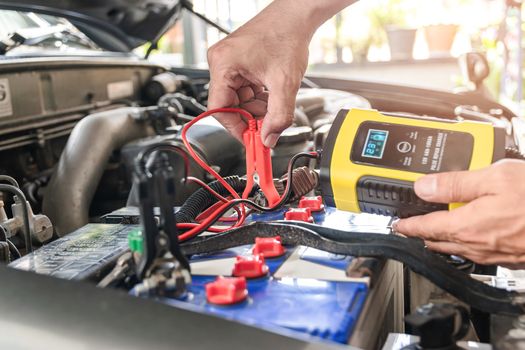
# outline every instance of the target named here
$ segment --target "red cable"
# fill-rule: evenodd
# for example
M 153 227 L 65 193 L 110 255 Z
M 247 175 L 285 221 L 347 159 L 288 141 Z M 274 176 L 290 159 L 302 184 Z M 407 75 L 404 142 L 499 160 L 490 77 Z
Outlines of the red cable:
M 198 164 L 206 171 L 216 178 L 230 193 L 234 198 L 240 198 L 238 194 L 219 174 L 201 159 L 199 155 L 195 152 L 190 144 L 187 139 L 187 133 L 188 129 L 201 119 L 205 118 L 217 113 L 238 113 L 244 117 L 249 120 L 256 120 L 249 112 L 239 108 L 218 108 L 216 109 L 209 110 L 199 115 L 185 125 L 182 130 L 181 134 L 181 138 L 189 153 L 195 161 Z
M 235 198 L 240 198 L 237 192 L 213 169 L 196 153 L 187 139 L 187 132 L 191 126 L 192 126 L 200 120 L 217 113 L 238 113 L 244 117 L 249 121 L 256 119 L 248 112 L 239 108 L 220 108 L 209 110 L 199 115 L 185 125 L 182 130 L 181 134 L 181 138 L 189 153 L 195 161 L 198 164 L 206 171 L 217 179 L 228 191 Z M 245 206 L 240 205 L 241 214 L 237 222 L 234 226 L 239 226 L 244 222 L 246 215 Z M 194 234 L 199 231 L 193 229 L 180 236 L 181 237 L 191 232 Z
M 197 178 L 190 176 L 186 179 L 189 181 L 194 182 L 205 189 L 206 190 L 214 196 L 220 201 L 223 202 L 227 202 L 228 200 L 210 187 L 210 186 L 203 181 Z

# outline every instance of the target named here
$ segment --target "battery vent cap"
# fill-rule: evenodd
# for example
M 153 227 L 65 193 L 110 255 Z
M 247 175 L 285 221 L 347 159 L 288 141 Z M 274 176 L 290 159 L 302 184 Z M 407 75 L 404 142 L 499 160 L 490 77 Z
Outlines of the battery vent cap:
M 265 263 L 264 255 L 260 254 L 249 256 L 237 256 L 235 264 L 232 273 L 233 276 L 240 277 L 244 277 L 248 279 L 253 278 L 258 278 L 267 275 L 268 271 L 268 267 Z
M 300 199 L 299 204 L 299 208 L 309 208 L 312 212 L 316 212 L 323 211 L 324 209 L 323 201 L 321 196 L 312 196 L 310 197 L 304 196 Z
M 282 245 L 280 236 L 276 236 L 274 237 L 264 237 L 266 238 L 256 237 L 255 240 L 255 245 L 252 251 L 253 255 L 257 255 L 261 254 L 265 258 L 273 258 L 281 256 L 285 254 L 285 249 Z
M 290 220 L 308 222 L 312 223 L 313 222 L 313 218 L 311 215 L 311 209 L 309 208 L 290 208 L 285 214 L 285 220 Z
M 205 285 L 207 301 L 212 304 L 221 305 L 230 305 L 239 303 L 245 300 L 248 295 L 246 279 L 243 277 L 224 277 L 220 276 L 214 281 Z

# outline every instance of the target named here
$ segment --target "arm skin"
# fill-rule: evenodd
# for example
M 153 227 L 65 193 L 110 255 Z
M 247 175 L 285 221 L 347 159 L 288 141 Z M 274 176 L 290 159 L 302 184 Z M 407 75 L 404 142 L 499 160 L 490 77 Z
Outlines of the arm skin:
M 308 63 L 308 45 L 315 31 L 321 24 L 357 0 L 275 0 L 255 17 L 230 35 L 210 48 L 208 54 L 211 79 L 208 109 L 237 106 L 247 110 L 257 117 L 264 117 L 263 125 L 261 133 L 264 144 L 269 147 L 274 147 L 281 132 L 292 124 L 295 105 L 295 99 Z M 246 126 L 239 115 L 229 114 L 222 114 L 215 116 L 235 137 L 242 141 L 242 133 Z
M 440 252 L 462 256 L 480 264 L 497 264 L 514 268 L 525 267 L 525 161 L 508 159 L 500 161 L 482 170 L 444 173 L 424 176 L 415 183 L 416 195 L 427 201 L 443 203 L 458 202 L 466 202 L 464 206 L 448 211 L 441 211 L 400 220 L 393 225 L 396 231 L 405 235 L 423 238 L 428 248 Z

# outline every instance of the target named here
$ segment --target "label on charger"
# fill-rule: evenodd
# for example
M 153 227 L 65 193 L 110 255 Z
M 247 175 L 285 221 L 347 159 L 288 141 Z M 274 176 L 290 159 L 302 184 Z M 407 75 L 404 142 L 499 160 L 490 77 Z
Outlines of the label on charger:
M 468 133 L 437 129 L 376 122 L 364 122 L 359 128 L 351 150 L 350 159 L 355 163 L 407 171 L 423 173 L 432 173 L 450 171 L 467 170 L 471 160 L 474 143 L 472 135 Z

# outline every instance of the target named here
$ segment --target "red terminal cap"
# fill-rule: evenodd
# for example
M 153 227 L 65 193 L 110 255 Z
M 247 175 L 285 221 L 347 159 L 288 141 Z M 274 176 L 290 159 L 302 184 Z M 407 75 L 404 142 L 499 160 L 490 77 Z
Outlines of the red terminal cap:
M 322 197 L 321 196 L 317 196 L 309 197 L 304 196 L 300 199 L 299 204 L 299 208 L 308 208 L 313 212 L 318 212 L 324 210 L 324 206 L 323 204 Z
M 272 258 L 281 256 L 285 254 L 285 249 L 282 245 L 280 236 L 273 237 L 265 238 L 255 237 L 255 245 L 252 251 L 253 255 L 257 255 L 261 254 L 264 258 Z
M 306 222 L 313 222 L 313 219 L 311 215 L 311 209 L 309 208 L 290 208 L 285 214 L 285 220 L 303 221 Z
M 245 300 L 248 295 L 246 279 L 243 277 L 224 277 L 220 276 L 214 281 L 205 285 L 207 301 L 212 304 L 221 305 L 230 305 L 238 303 Z
M 252 278 L 256 278 L 264 276 L 268 273 L 268 267 L 265 263 L 265 260 L 263 254 L 257 254 L 259 255 L 245 256 L 237 256 L 235 264 L 232 273 L 233 276 L 239 277 Z

